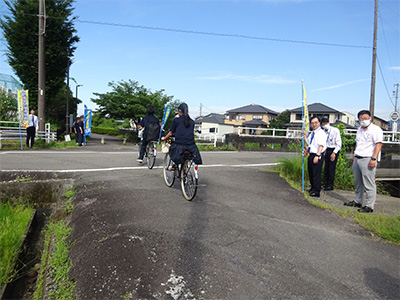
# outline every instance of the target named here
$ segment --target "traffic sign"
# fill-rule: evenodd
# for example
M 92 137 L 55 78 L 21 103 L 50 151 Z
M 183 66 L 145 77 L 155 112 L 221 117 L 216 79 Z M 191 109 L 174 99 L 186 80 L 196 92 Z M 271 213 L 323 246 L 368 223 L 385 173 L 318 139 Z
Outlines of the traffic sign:
M 399 112 L 395 111 L 391 113 L 390 116 L 391 121 L 395 122 L 399 120 Z

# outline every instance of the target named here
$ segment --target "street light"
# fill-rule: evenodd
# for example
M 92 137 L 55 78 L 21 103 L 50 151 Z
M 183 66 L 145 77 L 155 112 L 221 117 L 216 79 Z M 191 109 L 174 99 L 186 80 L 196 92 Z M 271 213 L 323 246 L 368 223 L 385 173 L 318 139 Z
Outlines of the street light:
M 78 99 L 78 88 L 84 85 L 78 84 L 76 86 L 76 97 L 75 97 L 77 101 Z

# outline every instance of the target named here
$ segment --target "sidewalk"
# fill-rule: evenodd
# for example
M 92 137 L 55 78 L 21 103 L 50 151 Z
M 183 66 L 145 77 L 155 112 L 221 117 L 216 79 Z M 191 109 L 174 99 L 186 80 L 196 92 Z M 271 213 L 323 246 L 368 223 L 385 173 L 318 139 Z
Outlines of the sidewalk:
M 320 198 L 314 198 L 320 201 L 335 208 L 340 209 L 357 210 L 357 208 L 344 206 L 344 202 L 351 201 L 355 199 L 354 191 L 335 190 L 333 191 L 323 191 L 322 189 Z M 377 198 L 376 200 L 373 214 L 381 214 L 389 216 L 400 216 L 400 198 L 388 196 L 377 194 Z

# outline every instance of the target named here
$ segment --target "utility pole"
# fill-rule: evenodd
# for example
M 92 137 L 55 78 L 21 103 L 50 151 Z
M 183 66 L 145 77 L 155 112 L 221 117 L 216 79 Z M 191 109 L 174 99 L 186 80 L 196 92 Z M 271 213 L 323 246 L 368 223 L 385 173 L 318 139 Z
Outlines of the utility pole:
M 202 103 L 200 103 L 200 114 L 199 112 L 200 115 L 200 119 L 202 116 Z
M 45 5 L 44 0 L 39 0 L 39 30 L 38 35 L 39 33 L 38 54 L 38 116 L 39 130 L 45 130 L 45 17 L 46 19 L 45 12 Z
M 396 113 L 398 111 L 397 109 L 398 105 L 397 107 L 398 103 L 398 95 L 399 83 L 395 84 L 394 83 L 394 87 L 397 89 L 394 91 L 393 92 L 393 93 L 395 97 L 395 109 Z
M 66 95 L 66 134 L 69 134 L 70 132 L 69 125 L 70 121 L 69 112 L 69 71 L 70 67 L 69 62 L 69 57 L 67 57 L 67 78 Z
M 374 114 L 375 96 L 375 91 L 376 71 L 376 66 L 377 46 L 377 28 L 378 8 L 378 0 L 375 0 L 374 24 L 373 47 L 373 52 L 372 67 L 371 84 L 370 105 L 370 110 L 372 119 L 374 118 Z

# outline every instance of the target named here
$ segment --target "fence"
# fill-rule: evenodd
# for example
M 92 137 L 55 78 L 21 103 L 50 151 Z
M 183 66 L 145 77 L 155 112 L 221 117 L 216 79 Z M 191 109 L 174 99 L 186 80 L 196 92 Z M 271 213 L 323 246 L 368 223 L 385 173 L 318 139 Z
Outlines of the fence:
M 13 127 L 1 126 L 4 124 L 20 124 L 17 122 L 0 121 L 0 150 L 2 147 L 2 141 L 5 140 L 19 140 L 21 136 L 25 143 L 25 140 L 27 135 L 26 133 L 26 129 L 24 128 L 19 129 L 19 127 Z M 44 140 L 48 143 L 50 143 L 50 141 L 54 141 L 57 140 L 57 136 L 56 132 L 50 130 L 50 123 L 46 123 L 45 126 L 45 130 L 43 131 L 37 131 L 36 134 L 35 138 L 36 140 L 40 138 Z
M 238 136 L 268 137 L 285 138 L 302 139 L 302 131 L 294 129 L 285 129 L 263 128 L 239 127 L 238 126 L 237 130 Z M 389 143 L 400 144 L 399 136 L 400 134 L 399 132 L 391 131 L 383 131 L 383 143 Z M 350 135 L 356 135 L 358 129 L 344 129 L 344 133 Z M 280 132 L 285 134 L 279 135 Z
M 217 146 L 217 142 L 225 143 L 225 135 L 217 135 L 216 133 L 214 134 L 207 135 L 203 134 L 197 134 L 196 136 L 197 140 L 196 144 L 201 145 L 210 145 L 212 142 L 215 148 Z

